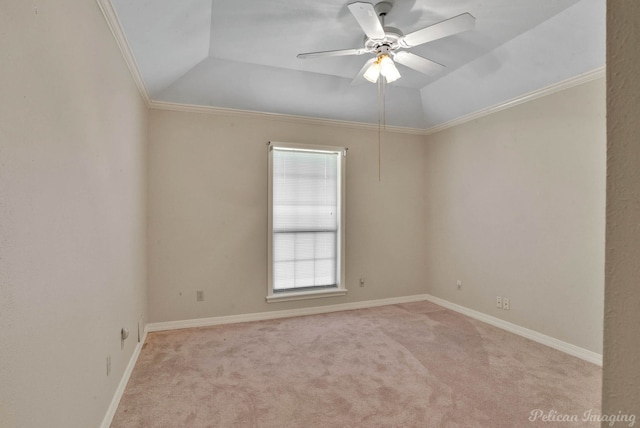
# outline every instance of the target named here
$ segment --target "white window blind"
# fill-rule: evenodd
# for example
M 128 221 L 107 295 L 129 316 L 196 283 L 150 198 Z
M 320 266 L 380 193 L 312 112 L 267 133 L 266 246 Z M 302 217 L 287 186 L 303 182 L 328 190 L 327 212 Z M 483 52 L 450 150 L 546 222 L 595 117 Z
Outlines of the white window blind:
M 268 273 L 268 285 L 267 302 L 275 302 L 312 298 L 341 296 L 347 293 L 345 285 L 345 187 L 346 149 L 341 147 L 274 142 L 270 142 L 268 191 L 269 196 Z
M 272 154 L 272 258 L 273 292 L 309 290 L 338 287 L 340 276 L 340 224 L 341 220 L 340 193 L 340 152 L 335 152 L 281 148 L 274 147 Z

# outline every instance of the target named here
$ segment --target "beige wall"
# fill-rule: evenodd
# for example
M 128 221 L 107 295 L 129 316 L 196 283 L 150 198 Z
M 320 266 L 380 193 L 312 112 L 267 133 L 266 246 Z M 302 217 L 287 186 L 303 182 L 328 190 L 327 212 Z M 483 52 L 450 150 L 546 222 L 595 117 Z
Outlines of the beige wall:
M 640 3 L 636 1 L 609 0 L 607 12 L 607 76 L 608 152 L 606 255 L 605 319 L 604 324 L 605 339 L 603 369 L 603 414 L 633 413 L 640 419 L 640 202 L 640 120 L 640 83 L 637 78 L 640 73 L 640 25 Z M 630 424 L 621 422 L 615 426 L 627 426 Z
M 276 119 L 150 110 L 149 205 L 149 297 L 150 321 L 155 322 L 260 312 L 419 294 L 424 293 L 424 194 L 422 187 L 424 149 L 423 136 L 401 134 L 384 134 L 382 144 L 382 180 L 378 182 L 378 132 L 353 128 L 299 123 Z M 266 304 L 267 281 L 267 144 L 269 140 L 315 144 L 343 145 L 349 148 L 347 160 L 346 261 L 348 296 Z M 205 291 L 205 302 L 196 302 L 196 292 L 200 289 Z M 358 278 L 366 277 L 365 288 L 358 287 Z
M 545 334 L 598 353 L 602 352 L 603 287 L 604 279 L 605 151 L 605 81 L 602 78 L 496 113 L 427 137 L 424 188 L 427 199 L 426 231 L 427 253 L 426 291 L 436 296 Z M 510 311 L 496 309 L 496 296 L 509 297 L 511 305 Z M 455 284 L 458 279 L 463 281 L 462 290 L 458 291 Z
M 149 293 L 150 321 L 157 322 L 259 312 L 427 293 L 529 328 L 598 353 L 602 352 L 604 261 L 605 147 L 604 77 L 426 137 L 390 133 L 383 138 L 382 181 L 377 181 L 377 133 L 353 128 L 304 124 L 272 118 L 150 110 L 149 202 Z M 270 140 L 349 146 L 347 189 L 347 297 L 272 304 L 266 304 L 266 188 L 267 160 L 266 143 Z M 511 311 L 495 309 L 496 295 L 511 298 Z M 206 302 L 195 302 L 195 290 L 205 290 Z M 364 289 L 357 286 L 360 275 L 367 279 Z M 456 279 L 464 281 L 462 291 L 456 291 Z
M 254 117 L 146 110 L 95 2 L 5 0 L 0 17 L 0 332 L 0 421 L 10 427 L 98 426 L 135 347 L 136 325 L 148 302 L 151 322 L 258 312 L 429 293 L 598 352 L 601 347 L 604 244 L 604 83 L 603 78 L 427 137 L 395 133 L 383 134 L 382 181 L 378 181 L 376 131 Z M 267 162 L 266 144 L 268 140 L 349 146 L 347 170 L 347 297 L 266 304 Z M 608 344 L 605 353 L 605 407 L 616 410 L 639 403 L 629 378 L 638 344 L 626 335 L 638 321 L 633 312 L 618 309 L 638 298 L 633 265 L 616 277 L 617 252 L 610 250 L 608 262 Z M 620 128 L 621 135 L 610 130 L 615 152 L 610 153 L 609 168 L 622 170 L 609 185 L 635 189 L 634 146 L 626 143 L 636 128 Z M 616 218 L 617 213 L 635 214 L 618 197 L 610 199 L 610 249 L 620 243 L 633 254 L 635 222 Z M 638 96 L 628 90 L 633 73 L 610 93 L 619 98 Z M 495 310 L 495 295 L 511 297 L 511 312 Z M 610 104 L 610 114 L 624 116 L 628 100 Z M 133 335 L 120 350 L 119 328 L 128 327 Z M 113 374 L 106 376 L 105 356 L 112 355 Z M 205 302 L 194 300 L 197 289 L 205 290 Z M 463 279 L 463 290 L 456 291 L 455 280 Z M 358 287 L 358 278 L 366 277 L 365 288 Z
M 147 111 L 95 1 L 39 1 L 3 0 L 0 15 L 0 426 L 6 427 L 99 427 L 135 346 L 137 322 L 146 307 L 145 226 L 145 174 Z M 119 333 L 124 326 L 133 332 L 121 351 Z M 106 377 L 106 355 L 112 355 L 112 374 Z

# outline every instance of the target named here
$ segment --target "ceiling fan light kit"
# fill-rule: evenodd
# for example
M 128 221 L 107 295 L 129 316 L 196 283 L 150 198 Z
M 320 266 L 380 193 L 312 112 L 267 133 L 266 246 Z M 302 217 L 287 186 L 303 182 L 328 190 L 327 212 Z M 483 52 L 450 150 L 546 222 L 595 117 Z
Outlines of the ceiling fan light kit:
M 444 66 L 428 59 L 403 50 L 469 30 L 475 26 L 475 18 L 467 12 L 462 14 L 410 33 L 406 35 L 396 28 L 384 26 L 385 16 L 392 10 L 392 4 L 388 2 L 381 2 L 375 5 L 363 2 L 356 2 L 346 5 L 365 34 L 364 47 L 340 50 L 303 53 L 296 56 L 302 59 L 306 58 L 357 55 L 369 53 L 376 56 L 366 62 L 354 80 L 358 80 L 361 76 L 375 84 L 381 74 L 388 84 L 402 77 L 395 64 L 397 63 L 427 75 L 433 75 L 442 70 Z
M 401 76 L 395 65 L 388 54 L 381 54 L 374 63 L 369 66 L 363 77 L 371 83 L 376 83 L 380 75 L 384 76 L 388 84 L 400 78 Z

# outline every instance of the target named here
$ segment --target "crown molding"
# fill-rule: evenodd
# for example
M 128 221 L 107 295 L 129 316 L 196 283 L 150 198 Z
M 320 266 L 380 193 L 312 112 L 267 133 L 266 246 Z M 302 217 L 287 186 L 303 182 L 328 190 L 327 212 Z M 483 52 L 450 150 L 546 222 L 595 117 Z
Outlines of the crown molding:
M 216 115 L 276 120 L 301 124 L 328 126 L 374 131 L 381 131 L 387 133 L 398 133 L 416 135 L 430 135 L 536 99 L 606 76 L 606 67 L 603 66 L 542 88 L 449 121 L 426 128 L 415 128 L 385 125 L 381 127 L 377 124 L 333 119 L 329 119 L 228 108 L 208 106 L 204 106 L 152 100 L 146 88 L 143 78 L 120 23 L 111 0 L 96 0 L 115 39 L 137 87 L 147 106 L 153 109 Z
M 509 100 L 460 117 L 456 119 L 424 129 L 393 126 L 385 126 L 381 128 L 385 132 L 400 133 L 418 135 L 430 135 L 492 114 L 543 97 L 601 78 L 606 76 L 606 67 L 604 66 L 527 93 Z M 374 124 L 299 116 L 207 106 L 201 106 L 160 101 L 150 101 L 149 107 L 155 109 L 197 113 L 267 119 L 315 125 L 321 125 L 374 131 L 378 131 L 378 125 Z
M 424 135 L 430 135 L 489 115 L 524 103 L 568 89 L 606 76 L 606 66 L 602 66 L 591 71 L 583 73 L 545 87 L 530 92 L 512 99 L 457 118 L 450 121 L 427 128 L 423 132 Z
M 300 124 L 340 127 L 372 131 L 377 132 L 379 128 L 378 124 L 318 118 L 302 116 L 274 113 L 208 106 L 203 106 L 152 100 L 148 107 L 152 109 L 226 116 L 241 117 L 260 119 L 267 119 Z M 424 135 L 425 130 L 420 128 L 414 128 L 384 125 L 379 129 L 386 133 L 398 133 L 418 135 Z
M 136 61 L 133 55 L 129 44 L 119 21 L 111 0 L 97 0 L 100 9 L 114 37 L 137 87 L 148 107 L 151 101 L 138 66 Z

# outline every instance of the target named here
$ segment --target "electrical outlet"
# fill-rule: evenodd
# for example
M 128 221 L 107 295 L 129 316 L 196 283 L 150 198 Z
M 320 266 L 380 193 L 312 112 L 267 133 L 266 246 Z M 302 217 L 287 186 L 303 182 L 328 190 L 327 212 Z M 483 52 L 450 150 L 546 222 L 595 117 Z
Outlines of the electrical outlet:
M 111 371 L 111 357 L 112 356 L 108 355 L 106 360 L 107 376 L 109 376 Z
M 198 290 L 196 293 L 196 297 L 197 301 L 204 301 L 204 291 L 202 290 Z
M 457 285 L 457 289 L 460 290 L 461 290 L 462 286 L 462 282 L 461 280 L 457 280 L 456 285 Z
M 362 276 L 359 280 L 360 287 L 364 287 L 365 285 L 365 278 L 363 277 Z
M 496 303 L 496 307 L 502 309 L 503 307 L 503 301 L 502 297 L 498 296 L 497 295 Z
M 510 303 L 509 298 L 503 298 L 502 301 L 502 308 L 505 310 L 509 310 L 510 308 Z

